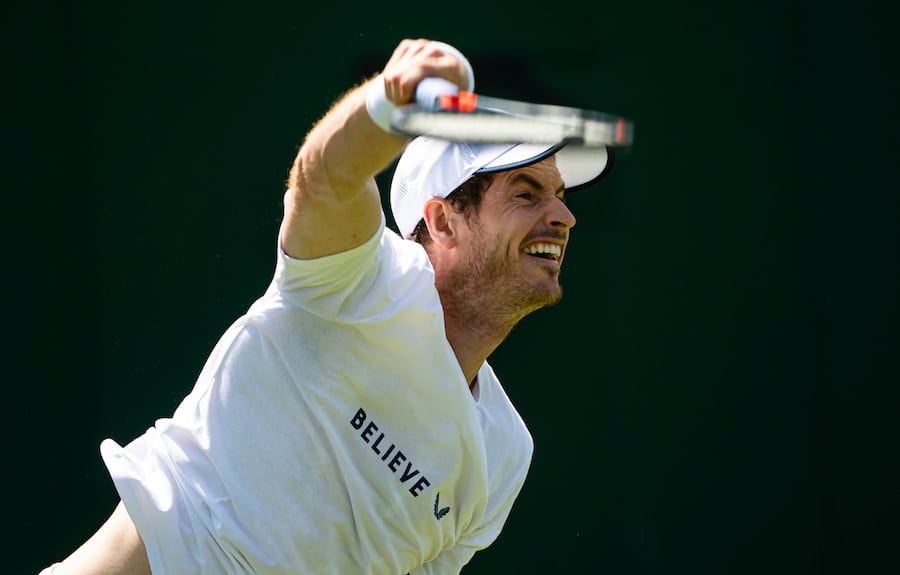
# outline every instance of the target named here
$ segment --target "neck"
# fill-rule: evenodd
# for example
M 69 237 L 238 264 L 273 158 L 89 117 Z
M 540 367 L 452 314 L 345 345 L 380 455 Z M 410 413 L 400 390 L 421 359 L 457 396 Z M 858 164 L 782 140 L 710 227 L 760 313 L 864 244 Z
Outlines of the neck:
M 456 356 L 457 360 L 470 387 L 474 384 L 478 371 L 490 355 L 508 335 L 524 314 L 519 317 L 503 316 L 484 299 L 476 300 L 464 294 L 460 297 L 441 293 L 441 299 L 444 310 L 446 337 Z
M 471 388 L 474 384 L 478 372 L 491 353 L 495 350 L 503 338 L 486 333 L 478 333 L 483 330 L 474 330 L 463 322 L 449 321 L 445 317 L 445 324 L 447 340 L 452 348 L 465 378 Z

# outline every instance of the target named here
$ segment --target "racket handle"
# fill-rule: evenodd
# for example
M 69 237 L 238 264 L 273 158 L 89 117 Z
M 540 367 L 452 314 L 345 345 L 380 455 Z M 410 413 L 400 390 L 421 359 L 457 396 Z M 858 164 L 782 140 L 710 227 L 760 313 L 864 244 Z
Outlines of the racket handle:
M 445 95 L 457 95 L 459 92 L 459 87 L 447 80 L 439 77 L 424 78 L 417 86 L 416 89 L 415 99 L 418 104 L 427 110 L 432 111 L 436 111 L 441 108 L 440 103 L 441 97 Z

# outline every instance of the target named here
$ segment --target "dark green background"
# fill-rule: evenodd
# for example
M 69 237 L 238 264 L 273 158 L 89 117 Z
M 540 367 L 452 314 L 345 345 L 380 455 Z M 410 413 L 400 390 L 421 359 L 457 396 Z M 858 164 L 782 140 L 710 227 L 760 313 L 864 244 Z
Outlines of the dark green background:
M 481 92 L 598 109 L 631 117 L 636 123 L 636 143 L 605 182 L 570 199 L 578 221 L 563 273 L 566 295 L 561 305 L 526 318 L 491 360 L 536 437 L 534 468 L 501 538 L 473 560 L 466 573 L 767 574 L 870 573 L 876 563 L 897 569 L 898 274 L 898 233 L 895 26 L 888 13 L 865 3 L 775 2 L 688 2 L 546 3 L 218 3 L 18 2 L 4 7 L 4 286 L 7 291 L 4 329 L 7 531 L 3 572 L 31 574 L 75 548 L 102 522 L 117 500 L 96 448 L 105 436 L 125 443 L 172 410 L 191 385 L 216 338 L 264 289 L 272 273 L 283 186 L 293 155 L 307 129 L 347 87 L 381 67 L 400 38 L 423 36 L 447 41 L 468 54 Z

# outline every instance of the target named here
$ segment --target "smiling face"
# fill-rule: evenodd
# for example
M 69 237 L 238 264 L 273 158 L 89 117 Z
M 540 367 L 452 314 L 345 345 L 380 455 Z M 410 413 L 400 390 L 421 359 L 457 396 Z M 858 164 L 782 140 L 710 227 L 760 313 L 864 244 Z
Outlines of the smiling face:
M 564 185 L 557 169 L 554 158 L 550 157 L 531 166 L 495 174 L 477 212 L 467 220 L 460 243 L 462 253 L 451 276 L 450 291 L 464 290 L 470 298 L 483 304 L 489 301 L 491 309 L 517 319 L 536 309 L 557 303 L 563 293 L 558 280 L 570 230 L 575 224 L 574 216 L 564 203 Z

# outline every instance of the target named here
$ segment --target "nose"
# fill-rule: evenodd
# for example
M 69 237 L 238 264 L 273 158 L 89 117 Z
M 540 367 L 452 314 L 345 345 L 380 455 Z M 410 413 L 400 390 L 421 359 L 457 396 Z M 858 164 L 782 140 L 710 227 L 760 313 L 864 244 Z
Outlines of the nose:
M 548 211 L 547 216 L 547 223 L 552 227 L 556 229 L 571 229 L 576 223 L 576 219 L 574 215 L 565 203 L 559 197 L 554 197 L 551 201 L 551 207 Z

